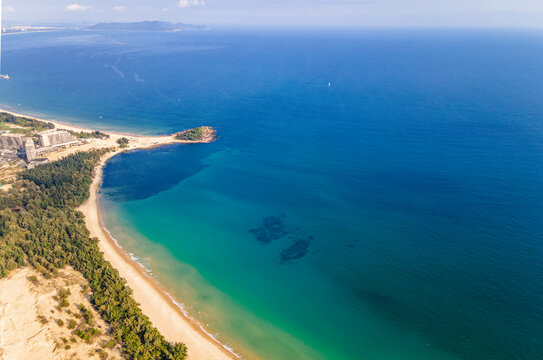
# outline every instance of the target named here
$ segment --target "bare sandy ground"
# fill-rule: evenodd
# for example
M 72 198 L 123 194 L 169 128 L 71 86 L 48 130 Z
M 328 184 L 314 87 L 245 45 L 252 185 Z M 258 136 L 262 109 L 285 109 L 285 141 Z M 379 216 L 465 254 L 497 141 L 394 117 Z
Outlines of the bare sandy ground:
M 35 270 L 30 268 L 24 268 L 13 271 L 9 277 L 0 280 L 0 360 L 93 359 L 100 359 L 97 350 L 101 349 L 108 354 L 108 359 L 121 359 L 120 346 L 116 346 L 112 349 L 102 349 L 100 342 L 109 340 L 108 326 L 92 308 L 88 299 L 88 295 L 82 292 L 83 286 L 88 284 L 81 274 L 67 266 L 51 279 L 47 280 Z M 94 325 L 102 334 L 88 343 L 73 334 L 74 329 L 68 329 L 68 320 L 74 320 L 80 326 L 85 326 L 82 319 L 75 317 L 79 312 L 75 306 L 82 304 L 93 312 Z M 70 290 L 71 294 L 67 298 L 69 305 L 59 311 L 57 307 L 59 303 L 53 298 L 61 288 Z M 28 278 L 33 275 L 38 279 L 37 283 L 32 283 Z M 58 322 L 59 319 L 64 322 L 61 327 Z

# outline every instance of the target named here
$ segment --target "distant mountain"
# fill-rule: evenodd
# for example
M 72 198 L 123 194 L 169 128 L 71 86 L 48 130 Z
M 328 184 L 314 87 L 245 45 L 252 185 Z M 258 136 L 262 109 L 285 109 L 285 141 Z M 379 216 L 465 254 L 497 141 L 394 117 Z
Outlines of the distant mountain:
M 171 32 L 193 30 L 209 30 L 209 27 L 202 25 L 197 25 L 178 23 L 173 23 L 158 21 L 143 21 L 145 22 L 121 23 L 101 23 L 88 27 L 88 29 L 95 30 L 106 30 L 129 31 L 142 31 L 165 32 Z

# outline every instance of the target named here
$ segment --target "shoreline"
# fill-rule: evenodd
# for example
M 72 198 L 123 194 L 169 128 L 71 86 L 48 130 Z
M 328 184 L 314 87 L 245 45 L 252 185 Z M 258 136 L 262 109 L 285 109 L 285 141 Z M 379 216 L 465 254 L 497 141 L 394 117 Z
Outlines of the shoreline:
M 99 208 L 98 193 L 102 181 L 103 169 L 108 160 L 120 152 L 104 154 L 97 167 L 91 188 L 90 198 L 78 208 L 85 216 L 85 222 L 92 236 L 99 239 L 99 246 L 105 257 L 127 282 L 128 286 L 132 289 L 134 298 L 139 304 L 144 314 L 149 317 L 152 323 L 168 341 L 177 341 L 184 342 L 188 349 L 188 359 L 203 360 L 240 359 L 240 357 L 210 334 L 202 325 L 188 315 L 181 307 L 173 295 L 139 263 L 131 258 L 129 253 L 120 246 L 103 224 Z
M 0 112 L 7 113 L 16 116 L 28 118 L 38 120 L 40 121 L 53 123 L 56 127 L 68 130 L 79 131 L 86 131 L 90 132 L 95 130 L 89 128 L 85 128 L 80 126 L 64 123 L 54 120 L 50 120 L 32 115 L 22 113 L 15 111 L 9 110 L 1 106 L 5 106 L 6 105 L 0 105 Z
M 55 120 L 50 120 L 39 116 L 24 114 L 26 113 L 14 111 L 6 109 L 3 104 L 0 104 L 0 113 L 7 113 L 16 116 L 24 117 L 54 124 L 56 128 L 61 129 L 69 130 L 79 132 L 90 132 L 98 130 L 111 135 L 112 134 L 120 136 L 141 137 L 160 137 L 164 135 L 143 135 L 135 133 L 114 131 L 115 130 L 107 130 L 93 129 L 86 127 L 81 126 Z
M 109 159 L 119 154 L 133 150 L 144 150 L 172 144 L 184 144 L 207 143 L 215 140 L 214 133 L 209 134 L 200 141 L 175 140 L 174 135 L 152 136 L 132 135 L 107 131 L 102 131 L 110 136 L 110 139 L 97 141 L 59 151 L 48 155 L 47 158 L 54 161 L 76 152 L 109 147 L 113 146 L 117 148 L 116 140 L 122 137 L 128 137 L 132 140 L 127 148 L 105 153 L 95 168 L 94 176 L 89 190 L 91 196 L 77 209 L 85 215 L 85 223 L 91 237 L 99 238 L 98 245 L 104 256 L 125 280 L 132 291 L 132 295 L 145 315 L 149 318 L 151 322 L 169 342 L 182 342 L 187 346 L 188 352 L 187 360 L 225 360 L 240 359 L 242 358 L 227 346 L 223 344 L 207 331 L 204 326 L 191 317 L 181 306 L 182 302 L 178 301 L 166 288 L 124 250 L 111 235 L 102 222 L 98 201 L 98 194 L 102 181 L 103 168 Z M 53 123 L 57 129 L 89 132 L 94 130 L 30 116 L 0 108 L 0 112 L 4 112 L 17 116 L 25 117 Z

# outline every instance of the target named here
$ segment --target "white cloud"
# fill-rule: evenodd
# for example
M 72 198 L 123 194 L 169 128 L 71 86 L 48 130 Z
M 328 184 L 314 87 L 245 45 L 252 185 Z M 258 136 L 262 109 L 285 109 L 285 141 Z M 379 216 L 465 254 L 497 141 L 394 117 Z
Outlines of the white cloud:
M 68 5 L 66 8 L 66 10 L 71 11 L 85 11 L 90 9 L 91 7 L 86 5 L 82 5 L 75 3 L 74 4 Z
M 114 9 L 112 10 L 119 11 L 124 11 L 128 8 L 125 6 L 116 6 L 112 8 Z
M 180 8 L 186 8 L 194 6 L 205 6 L 205 0 L 179 0 L 176 6 Z
M 16 10 L 12 7 L 11 6 L 7 6 L 6 8 L 5 6 L 5 11 L 9 13 L 14 13 L 15 11 Z

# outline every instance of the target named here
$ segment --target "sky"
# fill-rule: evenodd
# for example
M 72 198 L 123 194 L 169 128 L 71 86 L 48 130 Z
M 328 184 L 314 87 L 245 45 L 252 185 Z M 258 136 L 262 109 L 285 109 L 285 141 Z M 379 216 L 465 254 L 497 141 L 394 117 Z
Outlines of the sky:
M 343 26 L 376 27 L 409 27 L 413 26 L 428 27 L 442 26 L 451 27 L 543 27 L 543 0 L 44 0 L 3 0 L 4 23 L 33 24 L 117 22 L 156 20 L 212 25 Z

